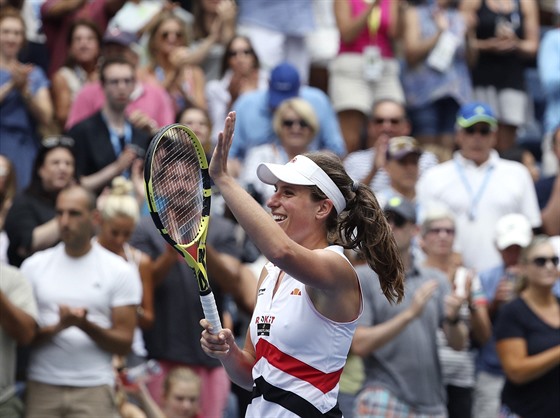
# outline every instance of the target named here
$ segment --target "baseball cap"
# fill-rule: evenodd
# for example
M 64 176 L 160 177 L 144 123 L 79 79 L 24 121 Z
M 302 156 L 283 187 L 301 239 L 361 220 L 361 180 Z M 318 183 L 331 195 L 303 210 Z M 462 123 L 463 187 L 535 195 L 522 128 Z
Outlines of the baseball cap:
M 339 215 L 346 207 L 346 201 L 342 193 L 331 178 L 314 162 L 306 156 L 298 155 L 285 165 L 268 163 L 261 163 L 257 168 L 257 175 L 262 182 L 267 184 L 274 185 L 279 181 L 295 185 L 317 186 L 332 202 Z
M 422 150 L 419 145 L 415 138 L 408 136 L 400 136 L 398 137 L 394 137 L 389 139 L 388 143 L 387 152 L 387 159 L 392 159 L 399 160 L 406 156 L 410 154 L 422 154 Z
M 111 28 L 106 31 L 103 37 L 103 43 L 106 44 L 112 43 L 124 46 L 129 46 L 137 42 L 137 38 L 135 34 L 131 32 L 123 31 L 118 28 Z
M 531 241 L 533 235 L 532 228 L 528 219 L 523 214 L 509 214 L 500 218 L 496 224 L 495 233 L 496 245 L 501 250 L 513 245 L 518 245 L 525 248 Z
M 269 81 L 268 100 L 269 107 L 273 109 L 277 108 L 280 103 L 285 100 L 299 95 L 300 79 L 297 69 L 292 65 L 288 63 L 281 63 L 272 70 Z
M 470 102 L 461 107 L 457 115 L 457 124 L 463 128 L 467 128 L 477 123 L 483 122 L 487 123 L 493 127 L 497 127 L 497 120 L 492 109 L 488 104 L 481 102 Z
M 409 200 L 405 198 L 398 196 L 394 196 L 389 199 L 383 208 L 384 212 L 392 212 L 397 214 L 401 216 L 411 223 L 416 223 L 416 209 L 414 204 Z

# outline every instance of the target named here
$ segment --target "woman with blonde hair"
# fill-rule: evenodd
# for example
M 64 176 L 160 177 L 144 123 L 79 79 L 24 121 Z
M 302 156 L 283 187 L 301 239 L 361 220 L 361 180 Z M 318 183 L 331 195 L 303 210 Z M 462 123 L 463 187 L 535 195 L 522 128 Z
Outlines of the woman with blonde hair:
M 146 418 L 203 418 L 200 414 L 200 400 L 202 384 L 201 379 L 192 369 L 182 366 L 178 366 L 171 370 L 164 380 L 163 387 L 163 398 L 161 407 L 158 405 L 150 394 L 144 383 L 140 382 L 135 388 L 128 387 L 127 392 L 140 401 L 142 408 L 146 415 Z
M 560 299 L 552 290 L 559 278 L 559 258 L 548 236 L 539 235 L 522 251 L 520 261 L 521 267 L 520 292 L 518 297 L 503 307 L 499 313 L 495 327 L 496 349 L 506 376 L 506 382 L 502 391 L 500 417 L 509 418 L 517 417 L 530 418 L 557 416 L 560 409 L 560 328 Z
M 283 101 L 275 111 L 273 117 L 273 128 L 276 136 L 271 142 L 255 147 L 248 151 L 240 176 L 240 182 L 248 189 L 255 193 L 254 196 L 264 205 L 266 201 L 274 192 L 274 188 L 262 182 L 257 178 L 256 169 L 261 162 L 285 164 L 297 155 L 305 153 L 309 150 L 309 145 L 319 130 L 319 121 L 313 108 L 306 100 L 297 97 Z
M 138 202 L 133 193 L 133 183 L 123 177 L 116 177 L 108 194 L 102 197 L 100 201 L 100 225 L 97 237 L 98 243 L 108 250 L 122 257 L 135 268 L 139 269 L 143 292 L 141 305 L 137 308 L 138 322 L 139 327 L 136 328 L 132 347 L 132 352 L 127 359 L 127 367 L 131 367 L 143 362 L 148 354 L 144 344 L 141 330 L 150 328 L 153 324 L 154 319 L 153 298 L 152 261 L 147 254 L 131 246 L 128 241 L 140 218 L 140 211 Z

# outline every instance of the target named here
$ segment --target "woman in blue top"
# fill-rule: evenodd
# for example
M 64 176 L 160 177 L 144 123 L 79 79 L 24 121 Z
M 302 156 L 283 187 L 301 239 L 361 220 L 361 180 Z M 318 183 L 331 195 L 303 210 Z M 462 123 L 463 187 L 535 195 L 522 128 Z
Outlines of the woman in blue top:
M 24 188 L 30 183 L 33 162 L 39 145 L 39 141 L 37 129 L 38 125 L 47 125 L 52 121 L 53 107 L 49 91 L 49 82 L 44 73 L 39 67 L 21 63 L 17 57 L 25 42 L 25 24 L 20 14 L 16 9 L 4 8 L 0 14 L 0 135 L 1 141 L 0 152 L 8 157 L 15 165 L 19 190 Z
M 434 0 L 424 4 L 408 8 L 405 15 L 404 36 L 404 53 L 405 59 L 402 76 L 402 82 L 408 108 L 408 113 L 412 123 L 414 137 L 423 145 L 430 144 L 442 149 L 444 155 L 438 155 L 441 161 L 449 159 L 454 149 L 454 138 L 456 115 L 460 106 L 471 100 L 472 90 L 468 64 L 472 52 L 466 39 L 467 23 L 462 13 L 458 11 L 451 0 Z

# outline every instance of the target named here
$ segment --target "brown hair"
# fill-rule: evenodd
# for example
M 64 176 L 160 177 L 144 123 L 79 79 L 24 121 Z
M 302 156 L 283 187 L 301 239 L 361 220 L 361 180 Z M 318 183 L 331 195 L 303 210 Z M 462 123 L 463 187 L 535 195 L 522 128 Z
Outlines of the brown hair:
M 335 183 L 343 195 L 347 203 L 343 211 L 340 215 L 333 208 L 327 220 L 327 229 L 329 236 L 329 241 L 345 248 L 355 250 L 378 275 L 382 291 L 386 298 L 391 302 L 400 302 L 404 294 L 404 275 L 405 271 L 399 251 L 391 229 L 382 210 L 370 188 L 365 184 L 354 182 L 346 172 L 339 157 L 332 153 L 323 151 L 304 154 L 318 165 Z M 317 201 L 328 198 L 317 186 L 310 186 L 312 192 L 311 197 Z
M 180 28 L 183 41 L 183 46 L 188 46 L 190 42 L 189 38 L 189 34 L 186 23 L 182 19 L 175 15 L 171 12 L 167 11 L 164 11 L 159 14 L 150 27 L 148 34 L 148 46 L 147 44 L 148 53 L 151 63 L 151 65 L 155 67 L 155 62 L 156 48 L 155 44 L 156 40 L 156 35 L 159 29 L 165 22 L 169 20 L 173 20 L 177 21 L 180 25 L 181 29 Z
M 241 35 L 235 35 L 226 44 L 224 52 L 222 56 L 220 70 L 220 75 L 223 77 L 226 72 L 229 68 L 229 62 L 230 56 L 229 54 L 231 46 L 233 42 L 239 39 L 246 41 L 249 46 L 250 51 L 252 56 L 254 60 L 254 64 L 253 69 L 260 69 L 260 62 L 258 57 L 253 47 L 251 40 L 247 36 Z
M 78 19 L 72 23 L 68 32 L 66 42 L 68 52 L 65 61 L 64 66 L 69 67 L 73 67 L 76 63 L 75 59 L 69 51 L 73 39 L 74 33 L 79 27 L 83 26 L 88 28 L 94 32 L 98 45 L 99 51 L 101 50 L 102 42 L 102 34 L 97 24 L 91 20 L 85 19 Z

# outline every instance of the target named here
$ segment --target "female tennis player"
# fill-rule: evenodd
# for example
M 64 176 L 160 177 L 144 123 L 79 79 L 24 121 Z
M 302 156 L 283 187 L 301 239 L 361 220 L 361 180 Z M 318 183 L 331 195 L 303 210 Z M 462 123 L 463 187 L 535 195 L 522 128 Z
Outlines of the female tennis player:
M 256 305 L 243 349 L 236 345 L 231 330 L 224 329 L 216 335 L 210 334 L 210 324 L 203 319 L 202 348 L 210 356 L 220 359 L 233 382 L 252 392 L 252 401 L 246 412 L 246 417 L 297 417 L 342 416 L 337 404 L 338 385 L 358 319 L 362 311 L 362 293 L 355 270 L 343 253 L 344 248 L 355 250 L 378 273 L 385 296 L 392 301 L 399 301 L 403 294 L 403 267 L 397 247 L 383 213 L 370 189 L 365 185 L 353 182 L 344 170 L 340 159 L 332 154 L 321 152 L 299 155 L 284 165 L 266 163 L 257 167 L 257 174 L 261 181 L 274 186 L 275 192 L 267 203 L 271 213 L 267 213 L 227 172 L 228 153 L 233 139 L 235 113 L 231 112 L 225 120 L 224 131 L 220 133 L 209 167 L 210 175 L 232 213 L 269 262 L 264 268 L 259 280 Z

